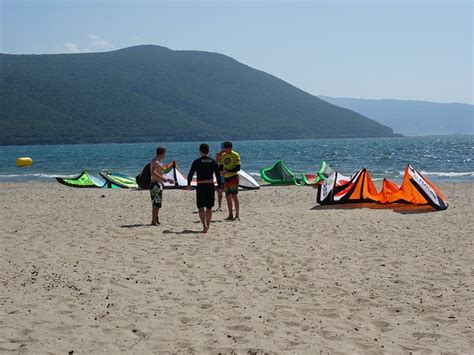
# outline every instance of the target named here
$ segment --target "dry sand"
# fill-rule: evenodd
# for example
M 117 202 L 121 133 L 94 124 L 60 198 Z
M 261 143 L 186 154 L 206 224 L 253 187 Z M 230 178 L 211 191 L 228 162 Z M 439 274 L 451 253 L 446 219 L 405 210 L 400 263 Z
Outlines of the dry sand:
M 150 200 L 146 191 L 83 189 L 73 189 L 54 183 L 1 183 L 0 188 L 0 269 L 0 352 L 73 354 L 110 353 L 235 353 L 262 352 L 323 354 L 330 353 L 364 354 L 399 353 L 471 353 L 474 346 L 473 317 L 473 184 L 440 185 L 451 205 L 446 212 L 434 212 L 429 208 L 355 208 L 315 207 L 315 192 L 312 188 L 281 187 L 241 193 L 243 209 L 241 222 L 224 222 L 225 213 L 217 213 L 209 235 L 199 234 L 200 226 L 194 203 L 194 192 L 165 191 L 162 227 L 149 227 Z

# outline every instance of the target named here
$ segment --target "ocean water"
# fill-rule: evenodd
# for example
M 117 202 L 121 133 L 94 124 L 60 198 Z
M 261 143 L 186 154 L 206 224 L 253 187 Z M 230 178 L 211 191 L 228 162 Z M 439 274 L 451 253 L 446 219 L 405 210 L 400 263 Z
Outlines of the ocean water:
M 234 148 L 241 156 L 243 169 L 249 173 L 258 176 L 259 169 L 269 166 L 278 159 L 283 159 L 294 172 L 299 173 L 317 171 L 321 161 L 325 161 L 331 166 L 342 173 L 349 175 L 361 168 L 367 167 L 374 179 L 389 178 L 400 181 L 406 165 L 409 162 L 430 180 L 442 182 L 474 181 L 474 136 L 438 136 L 434 137 L 417 137 L 350 139 L 286 140 L 240 141 L 234 142 Z M 146 163 L 153 157 L 156 147 L 159 143 L 54 145 L 16 146 L 0 146 L 0 181 L 22 181 L 51 180 L 56 176 L 75 175 L 84 170 L 95 171 L 106 169 L 134 176 L 138 174 Z M 184 173 L 198 155 L 198 142 L 193 142 L 162 143 L 167 149 L 166 161 L 176 160 Z M 33 158 L 33 167 L 19 168 L 15 166 L 16 157 L 27 156 Z M 220 146 L 220 142 L 209 142 L 213 155 Z

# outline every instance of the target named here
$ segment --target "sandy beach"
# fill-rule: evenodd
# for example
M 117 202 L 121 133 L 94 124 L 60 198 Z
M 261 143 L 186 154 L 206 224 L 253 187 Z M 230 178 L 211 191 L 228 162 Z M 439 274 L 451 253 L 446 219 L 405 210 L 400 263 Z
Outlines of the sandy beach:
M 439 184 L 450 205 L 447 211 L 435 212 L 430 208 L 414 208 L 409 206 L 361 208 L 321 207 L 316 204 L 316 190 L 302 187 L 269 187 L 241 193 L 242 222 L 224 222 L 225 212 L 216 213 L 209 235 L 201 234 L 194 201 L 195 192 L 165 191 L 160 227 L 149 227 L 150 203 L 148 191 L 67 188 L 55 182 L 0 183 L 0 269 L 0 352 L 50 354 L 134 353 L 234 353 L 381 354 L 385 353 L 454 354 L 472 353 L 474 346 L 473 315 L 473 276 L 474 183 Z

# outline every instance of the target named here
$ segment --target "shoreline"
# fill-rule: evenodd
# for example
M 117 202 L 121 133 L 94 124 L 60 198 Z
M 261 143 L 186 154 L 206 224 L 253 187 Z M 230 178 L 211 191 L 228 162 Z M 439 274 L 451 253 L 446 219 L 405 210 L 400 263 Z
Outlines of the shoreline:
M 0 180 L 0 185 L 10 185 L 35 184 L 44 184 L 51 185 L 55 184 L 60 185 L 54 178 L 48 178 L 46 179 L 22 180 Z M 459 180 L 453 181 L 439 180 L 430 178 L 428 179 L 432 182 L 442 190 L 445 187 L 451 185 L 474 184 L 474 178 L 471 180 Z M 306 189 L 317 190 L 317 188 L 314 189 L 313 186 L 303 185 L 304 186 L 290 185 L 272 185 L 256 179 L 259 183 L 261 188 L 267 189 L 270 188 L 282 189 L 285 188 L 299 188 Z M 383 178 L 372 178 L 378 188 L 383 179 Z M 397 179 L 387 178 L 400 186 L 402 179 Z M 105 188 L 97 188 L 99 189 L 91 188 L 94 190 L 108 190 Z M 258 175 L 250 173 L 251 176 L 255 178 Z M 70 187 L 72 189 L 76 189 L 81 190 L 80 188 L 76 188 Z M 122 189 L 125 190 L 134 190 L 132 189 Z M 177 190 L 185 190 L 183 189 L 174 189 Z M 246 190 L 240 190 L 244 192 Z

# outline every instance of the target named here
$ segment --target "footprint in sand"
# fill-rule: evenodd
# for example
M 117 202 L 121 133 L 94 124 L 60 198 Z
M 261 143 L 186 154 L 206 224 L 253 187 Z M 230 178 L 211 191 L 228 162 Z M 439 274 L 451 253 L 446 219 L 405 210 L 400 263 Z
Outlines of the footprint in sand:
M 27 336 L 35 331 L 32 329 L 28 329 L 26 328 L 21 330 L 21 334 Z
M 147 337 L 147 334 L 135 328 L 133 330 L 132 328 L 132 333 L 136 335 L 136 336 L 140 338 L 144 338 Z
M 283 321 L 284 324 L 289 327 L 299 327 L 300 325 L 300 323 L 299 322 L 291 321 Z
M 374 348 L 374 345 L 372 344 L 365 343 L 359 342 L 355 342 L 355 343 L 357 346 L 365 351 L 369 351 L 367 350 Z
M 186 324 L 190 322 L 192 320 L 189 318 L 185 317 L 181 317 L 180 319 L 179 317 L 179 321 L 183 324 Z
M 7 342 L 14 344 L 24 343 L 31 342 L 31 340 L 25 339 L 19 339 L 11 338 L 7 340 L 9 341 Z
M 201 304 L 199 307 L 202 309 L 209 309 L 213 307 L 213 305 L 211 304 Z
M 237 331 L 249 332 L 253 330 L 253 328 L 246 325 L 235 325 L 233 326 L 226 327 L 230 330 Z
M 386 308 L 389 313 L 393 314 L 393 315 L 402 313 L 403 309 L 403 307 L 388 307 Z
M 322 316 L 328 318 L 339 318 L 339 314 L 338 314 L 336 309 L 325 309 L 319 314 Z
M 441 338 L 441 335 L 436 333 L 427 333 L 415 332 L 411 334 L 413 335 L 412 336 L 418 340 L 419 340 L 422 338 L 438 339 Z
M 316 332 L 324 338 L 328 340 L 334 340 L 338 339 L 338 337 L 337 333 L 334 332 L 329 330 L 324 330 L 325 329 L 321 330 L 317 330 Z
M 58 313 L 62 315 L 67 315 L 73 313 L 71 310 L 59 310 Z
M 385 332 L 393 330 L 394 329 L 390 327 L 390 323 L 386 321 L 373 321 L 372 324 L 378 328 L 381 332 Z

